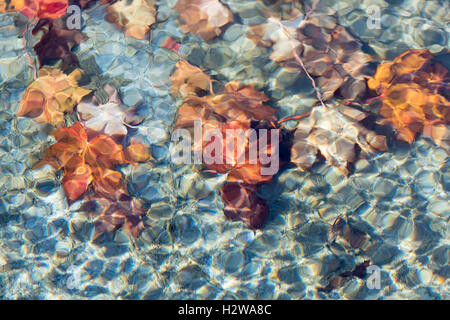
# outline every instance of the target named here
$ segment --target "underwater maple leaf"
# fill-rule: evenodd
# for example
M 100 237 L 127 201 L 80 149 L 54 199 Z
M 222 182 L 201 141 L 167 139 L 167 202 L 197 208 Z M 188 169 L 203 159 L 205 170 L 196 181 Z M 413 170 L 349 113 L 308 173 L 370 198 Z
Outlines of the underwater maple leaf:
M 368 116 L 366 113 L 347 106 L 325 107 L 320 105 L 313 108 L 310 116 L 300 121 L 294 134 L 293 145 L 291 151 L 291 161 L 304 169 L 310 168 L 316 160 L 319 152 L 324 156 L 329 165 L 335 166 L 347 175 L 349 172 L 347 167 L 349 163 L 354 161 L 356 157 L 355 145 L 359 146 L 363 152 L 368 153 L 387 150 L 386 137 L 379 135 L 363 126 L 360 122 Z
M 224 213 L 227 218 L 231 220 L 239 220 L 244 221 L 247 226 L 253 229 L 261 228 L 265 221 L 269 213 L 269 209 L 265 201 L 257 196 L 257 189 L 259 184 L 269 182 L 278 169 L 267 173 L 262 171 L 262 167 L 268 167 L 272 164 L 263 165 L 259 155 L 253 164 L 249 159 L 250 149 L 257 150 L 259 141 L 259 137 L 252 141 L 247 137 L 242 141 L 233 141 L 231 146 L 226 145 L 229 141 L 226 137 L 227 129 L 250 129 L 250 121 L 243 123 L 236 121 L 231 121 L 223 125 L 222 129 L 224 138 L 220 142 L 223 149 L 224 158 L 222 164 L 208 161 L 207 157 L 203 159 L 205 168 L 206 167 L 220 173 L 227 173 L 227 180 L 221 188 L 221 197 L 225 205 L 224 209 Z M 267 145 L 267 150 L 268 156 L 279 156 L 271 153 L 271 142 L 268 138 Z M 244 162 L 238 159 L 243 156 Z M 207 148 L 209 143 L 205 144 L 204 149 Z M 227 150 L 232 150 L 231 156 Z M 273 157 L 269 158 L 273 161 Z M 276 159 L 278 163 L 280 159 Z
M 120 0 L 106 7 L 107 14 L 106 19 L 109 22 L 114 24 L 119 28 L 125 31 L 125 36 L 141 40 L 145 39 L 150 29 L 150 26 L 156 22 L 156 17 L 157 11 L 153 0 Z
M 0 12 L 7 12 L 16 11 L 21 13 L 27 17 L 30 20 L 37 18 L 40 19 L 57 19 L 65 14 L 68 6 L 68 0 L 15 0 L 5 1 L 1 0 L 0 3 Z
M 269 209 L 264 199 L 259 198 L 257 195 L 257 186 L 255 185 L 238 182 L 225 182 L 220 191 L 222 199 L 225 205 L 224 209 L 224 213 L 227 218 L 231 220 L 240 220 L 245 222 L 250 228 L 255 229 L 261 228 L 265 221 L 269 213 Z
M 91 91 L 77 86 L 77 82 L 81 77 L 81 72 L 78 68 L 68 75 L 55 68 L 49 67 L 44 67 L 39 70 L 39 77 L 27 87 L 26 91 L 21 101 L 21 105 L 19 110 L 17 116 L 24 116 L 33 118 L 37 121 L 43 123 L 49 123 L 55 126 L 60 126 L 64 124 L 64 113 L 71 113 L 76 104 L 80 102 L 83 96 L 87 95 Z
M 102 168 L 112 170 L 118 164 L 123 164 L 126 162 L 122 151 L 122 146 L 118 145 L 109 137 L 105 135 L 100 135 L 89 142 L 85 128 L 81 123 L 77 123 L 70 127 L 57 129 L 53 134 L 58 142 L 48 148 L 45 153 L 43 160 L 38 163 L 37 168 L 45 164 L 49 164 L 57 170 L 64 168 L 63 188 L 69 200 L 74 201 L 80 199 L 87 190 L 90 184 L 94 179 L 94 169 L 95 171 L 97 180 L 101 180 L 103 176 L 98 174 L 103 172 Z M 111 171 L 107 173 L 111 176 Z
M 428 50 L 411 49 L 404 52 L 392 62 L 387 62 L 379 66 L 373 78 L 369 79 L 368 84 L 369 88 L 376 91 L 382 98 L 382 104 L 378 112 L 384 119 L 383 123 L 390 123 L 397 131 L 397 138 L 410 143 L 414 141 L 417 134 L 421 133 L 431 138 L 446 151 L 450 153 L 450 104 L 447 98 L 450 74 L 444 66 L 432 60 L 433 56 Z
M 229 180 L 238 181 L 244 181 L 248 183 L 257 183 L 271 180 L 272 175 L 261 175 L 261 169 L 263 167 L 258 156 L 254 164 L 247 161 L 238 161 L 242 155 L 245 159 L 249 159 L 249 152 L 251 148 L 258 151 L 258 138 L 251 140 L 245 133 L 252 126 L 251 121 L 259 122 L 264 120 L 269 121 L 275 120 L 276 109 L 263 104 L 270 99 L 262 92 L 258 92 L 250 85 L 240 86 L 238 81 L 226 83 L 224 91 L 220 94 L 200 97 L 196 96 L 190 96 L 185 99 L 185 103 L 179 108 L 175 128 L 193 128 L 196 121 L 200 122 L 204 131 L 209 132 L 218 131 L 223 139 L 208 140 L 195 147 L 197 152 L 210 148 L 214 149 L 211 154 L 211 159 L 203 158 L 206 168 L 222 173 L 228 173 Z M 241 140 L 238 138 L 226 139 L 228 130 L 245 132 Z M 219 161 L 214 161 L 216 149 L 221 151 L 223 158 Z M 269 139 L 267 156 L 270 157 L 271 146 Z M 234 154 L 227 154 L 226 149 L 233 150 Z M 231 142 L 233 146 L 227 146 L 227 142 Z
M 409 75 L 415 77 L 420 71 L 434 56 L 426 49 L 411 49 L 405 51 L 393 61 L 384 63 L 378 66 L 377 70 L 373 78 L 369 79 L 368 82 L 370 89 L 375 90 L 379 93 L 381 93 L 393 84 L 404 82 L 409 82 Z
M 195 107 L 208 109 L 215 113 L 217 116 L 222 117 L 226 120 L 236 120 L 240 121 L 255 120 L 264 120 L 273 121 L 276 119 L 275 115 L 277 110 L 265 104 L 269 99 L 263 92 L 258 92 L 253 86 L 249 85 L 240 86 L 239 81 L 233 81 L 226 84 L 224 92 L 215 95 L 200 97 L 190 97 L 185 100 L 186 103 Z
M 361 51 L 362 44 L 348 33 L 344 27 L 337 25 L 337 18 L 332 11 L 324 13 L 312 13 L 305 21 L 303 15 L 292 16 L 289 20 L 281 20 L 275 17 L 269 17 L 265 23 L 251 27 L 248 37 L 259 44 L 268 47 L 272 47 L 272 53 L 270 58 L 288 68 L 299 69 L 304 66 L 309 73 L 317 78 L 318 86 L 320 88 L 323 100 L 331 99 L 338 89 L 341 96 L 348 99 L 354 99 L 362 95 L 366 91 L 365 77 L 362 71 L 369 61 L 369 57 Z
M 9 0 L 11 1 L 5 0 L 0 0 L 0 11 L 1 13 L 8 12 L 18 11 L 24 7 L 25 5 L 25 1 L 23 0 Z
M 224 91 L 220 94 L 198 97 L 200 96 L 189 96 L 185 99 L 185 103 L 179 108 L 175 128 L 180 128 L 193 127 L 195 121 L 218 120 L 223 122 L 229 120 L 235 120 L 245 122 L 249 120 L 253 120 L 257 121 L 262 120 L 273 121 L 276 119 L 275 115 L 277 110 L 265 104 L 269 99 L 263 92 L 258 92 L 250 85 L 240 86 L 238 81 L 233 81 L 226 84 Z
M 128 108 L 123 105 L 116 89 L 110 85 L 105 85 L 104 89 L 109 94 L 109 98 L 106 104 L 100 105 L 95 97 L 90 98 L 90 100 L 79 103 L 77 107 L 77 111 L 80 115 L 80 119 L 84 121 L 85 127 L 97 133 L 104 133 L 111 136 L 123 136 L 127 134 L 127 126 L 134 125 L 142 122 L 143 118 L 136 115 L 136 107 Z
M 57 170 L 64 169 L 63 186 L 67 198 L 71 201 L 75 201 L 81 198 L 86 192 L 92 183 L 95 194 L 99 196 L 115 199 L 117 191 L 123 190 L 122 175 L 119 171 L 114 170 L 116 166 L 131 163 L 137 158 L 141 159 L 142 147 L 127 149 L 125 154 L 122 146 L 118 144 L 109 136 L 102 134 L 90 140 L 84 126 L 78 122 L 73 125 L 74 126 L 57 129 L 53 134 L 57 142 L 46 149 L 44 157 L 34 168 L 37 168 L 48 163 Z
M 203 166 L 211 172 L 227 174 L 227 181 L 221 190 L 222 199 L 225 203 L 224 213 L 229 219 L 245 221 L 251 228 L 261 228 L 268 214 L 268 208 L 263 200 L 256 196 L 257 184 L 270 181 L 276 172 L 271 172 L 273 157 L 277 156 L 276 160 L 279 165 L 278 150 L 272 155 L 271 134 L 266 141 L 266 155 L 269 160 L 265 165 L 255 150 L 261 150 L 260 137 L 255 129 L 253 137 L 249 132 L 256 126 L 263 126 L 266 122 L 268 129 L 274 129 L 273 122 L 275 118 L 276 109 L 263 104 L 270 99 L 262 92 L 258 92 L 252 85 L 240 86 L 238 80 L 226 84 L 223 92 L 219 94 L 214 94 L 211 89 L 211 80 L 198 69 L 185 65 L 193 72 L 198 73 L 192 77 L 180 73 L 176 75 L 172 90 L 174 95 L 181 91 L 180 95 L 185 99 L 185 103 L 179 108 L 175 128 L 193 128 L 196 122 L 201 122 L 202 130 L 206 135 L 212 134 L 209 138 L 204 136 L 201 143 L 194 145 L 194 151 L 203 155 Z M 190 81 L 200 76 L 202 87 L 196 86 L 196 82 Z M 209 88 L 210 95 L 204 95 Z M 228 137 L 229 131 L 233 132 L 232 136 Z
M 263 104 L 270 99 L 262 92 L 259 92 L 250 85 L 241 86 L 238 81 L 231 81 L 225 85 L 225 90 L 222 94 L 212 97 L 211 102 L 212 108 L 214 112 L 228 119 L 243 121 L 246 120 L 266 120 L 271 121 L 275 120 L 275 115 L 277 110 L 269 106 Z
M 190 128 L 194 126 L 195 121 L 203 121 L 215 119 L 211 110 L 206 108 L 203 108 L 201 104 L 199 105 L 192 105 L 188 103 L 184 103 L 178 110 L 177 118 L 175 124 L 174 129 L 183 128 Z
M 176 64 L 176 68 L 174 72 L 170 77 L 170 80 L 172 84 L 171 92 L 173 96 L 181 95 L 179 96 L 184 99 L 190 96 L 203 96 L 208 93 L 212 91 L 212 85 L 210 77 L 204 73 L 201 69 L 190 64 L 186 60 L 181 60 Z
M 207 41 L 219 36 L 222 32 L 222 27 L 233 21 L 233 16 L 230 10 L 219 1 L 217 0 L 178 0 L 178 1 L 174 8 L 180 15 L 178 20 L 183 31 L 187 33 L 188 32 L 195 34 L 199 34 L 203 39 Z
M 88 39 L 85 35 L 76 29 L 72 30 L 66 29 L 66 24 L 64 18 L 60 18 L 55 20 L 47 19 L 42 19 L 37 23 L 32 32 L 35 35 L 41 32 L 43 33 L 41 40 L 33 47 L 38 57 L 40 67 L 56 59 L 62 59 L 63 64 L 61 69 L 67 69 L 68 66 L 78 64 L 78 60 L 75 54 L 71 51 L 73 47 Z
M 262 164 L 259 154 L 256 154 L 254 161 L 250 161 L 250 150 L 259 150 L 258 144 L 259 142 L 257 135 L 252 139 L 246 134 L 251 127 L 250 121 L 241 122 L 235 120 L 224 123 L 214 120 L 209 120 L 202 123 L 204 132 L 211 132 L 216 129 L 222 135 L 217 139 L 205 139 L 200 147 L 203 150 L 208 150 L 208 152 L 203 152 L 203 163 L 206 168 L 221 173 L 227 173 L 227 179 L 230 181 L 238 181 L 253 184 L 270 181 L 275 173 L 269 174 L 263 174 L 262 169 L 270 167 L 271 163 Z M 268 135 L 267 144 L 267 156 L 271 158 L 271 146 L 270 135 Z M 217 162 L 216 152 L 221 152 L 221 158 Z M 227 137 L 233 130 L 237 135 Z M 193 151 L 198 151 L 196 145 Z

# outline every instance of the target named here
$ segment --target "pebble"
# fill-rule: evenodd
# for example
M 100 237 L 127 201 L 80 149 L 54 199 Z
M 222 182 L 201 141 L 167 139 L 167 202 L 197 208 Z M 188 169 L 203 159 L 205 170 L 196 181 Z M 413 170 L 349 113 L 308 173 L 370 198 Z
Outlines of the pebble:
M 395 184 L 391 181 L 385 178 L 378 177 L 376 178 L 375 178 L 373 183 L 372 186 L 372 191 L 374 195 L 380 198 L 386 197 L 387 196 L 391 194 L 391 193 L 395 188 Z
M 245 33 L 245 29 L 244 26 L 236 23 L 236 24 L 231 25 L 225 32 L 223 35 L 224 40 L 228 42 L 232 42 L 239 38 L 240 37 Z
M 56 253 L 59 257 L 67 257 L 70 253 L 72 249 L 72 243 L 68 241 L 58 241 L 55 247 Z

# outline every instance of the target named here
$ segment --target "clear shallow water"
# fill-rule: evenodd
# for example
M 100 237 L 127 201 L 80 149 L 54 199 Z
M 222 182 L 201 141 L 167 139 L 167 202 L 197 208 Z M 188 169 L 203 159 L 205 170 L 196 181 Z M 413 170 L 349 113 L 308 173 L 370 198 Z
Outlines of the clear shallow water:
M 4 299 L 89 299 L 187 299 L 449 299 L 449 207 L 450 173 L 447 154 L 430 140 L 421 137 L 411 146 L 392 140 L 389 151 L 356 160 L 354 173 L 347 178 L 323 162 L 304 172 L 292 166 L 285 167 L 271 183 L 260 187 L 260 194 L 270 204 L 270 215 L 262 230 L 250 231 L 240 222 L 227 221 L 222 212 L 223 205 L 218 192 L 223 177 L 205 179 L 189 167 L 172 165 L 169 156 L 170 133 L 180 101 L 170 96 L 170 83 L 160 86 L 171 74 L 178 57 L 159 47 L 168 35 L 183 45 L 180 52 L 190 62 L 208 70 L 218 81 L 243 80 L 264 88 L 279 109 L 278 118 L 302 114 L 314 103 L 315 96 L 310 84 L 302 74 L 287 71 L 269 60 L 270 49 L 259 47 L 246 38 L 247 24 L 264 22 L 256 9 L 257 1 L 225 1 L 236 16 L 235 23 L 217 40 L 206 42 L 195 36 L 182 33 L 175 19 L 174 1 L 159 2 L 159 20 L 164 21 L 155 25 L 150 42 L 127 38 L 114 26 L 104 21 L 104 8 L 98 7 L 83 11 L 84 33 L 90 38 L 75 50 L 82 68 L 92 71 L 94 61 L 104 76 L 119 82 L 121 99 L 130 106 L 140 101 L 148 106 L 145 120 L 133 134 L 151 147 L 156 162 L 122 170 L 129 178 L 129 191 L 150 206 L 147 216 L 150 225 L 136 241 L 120 231 L 92 242 L 93 219 L 79 212 L 79 203 L 68 206 L 60 184 L 61 174 L 48 167 L 32 170 L 46 146 L 54 142 L 49 136 L 52 127 L 40 124 L 31 119 L 15 117 L 22 95 L 33 78 L 25 56 L 21 34 L 25 24 L 14 13 L 0 15 L 0 131 L 0 297 Z M 346 26 L 382 59 L 391 59 L 408 48 L 426 48 L 440 55 L 448 48 L 449 26 L 449 5 L 446 1 L 324 1 L 336 9 L 340 24 Z M 366 258 L 381 269 L 380 289 L 369 289 L 365 280 L 353 277 L 339 288 L 328 293 L 316 289 L 327 285 L 326 278 L 351 270 Z M 346 250 L 342 245 L 328 246 L 331 224 L 341 215 L 369 236 L 362 249 Z M 382 14 L 382 28 L 374 31 L 366 28 L 367 6 L 379 4 Z

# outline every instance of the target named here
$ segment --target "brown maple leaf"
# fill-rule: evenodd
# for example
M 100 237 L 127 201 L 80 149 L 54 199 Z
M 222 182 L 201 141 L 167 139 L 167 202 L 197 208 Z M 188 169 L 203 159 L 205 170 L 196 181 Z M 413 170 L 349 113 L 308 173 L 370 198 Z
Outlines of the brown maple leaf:
M 227 217 L 232 220 L 242 220 L 250 227 L 254 229 L 261 228 L 267 217 L 269 211 L 265 201 L 259 198 L 256 194 L 258 184 L 270 181 L 276 172 L 265 172 L 261 170 L 265 167 L 270 167 L 273 163 L 268 163 L 263 166 L 259 153 L 255 158 L 254 163 L 250 159 L 250 150 L 260 150 L 259 137 L 258 135 L 253 138 L 246 134 L 251 127 L 251 120 L 243 121 L 231 120 L 224 122 L 213 119 L 205 120 L 199 117 L 202 122 L 202 128 L 203 132 L 210 132 L 214 130 L 222 134 L 211 139 L 205 138 L 200 145 L 194 145 L 194 152 L 202 152 L 203 165 L 210 172 L 223 173 L 227 173 L 227 182 L 221 187 L 221 196 L 225 204 L 224 212 Z M 278 149 L 276 154 L 272 154 L 271 139 L 269 134 L 267 144 L 267 155 L 272 161 L 274 156 L 278 156 Z M 233 134 L 230 139 L 228 138 L 229 130 L 237 130 L 237 138 Z M 184 124 L 189 125 L 187 119 Z M 238 130 L 242 130 L 241 134 Z M 279 162 L 279 158 L 275 159 Z M 201 108 L 196 109 L 205 110 Z
M 174 128 L 175 130 L 179 128 L 190 128 L 194 126 L 195 121 L 203 121 L 215 119 L 213 116 L 213 112 L 209 109 L 205 108 L 201 105 L 192 105 L 189 103 L 184 103 L 178 110 L 176 122 Z
M 354 99 L 361 96 L 366 91 L 365 76 L 362 70 L 369 61 L 369 57 L 361 51 L 362 44 L 348 33 L 344 27 L 337 25 L 337 17 L 330 12 L 322 13 L 314 12 L 306 19 L 298 12 L 287 20 L 281 20 L 273 15 L 264 24 L 252 26 L 248 37 L 262 46 L 272 47 L 272 53 L 270 58 L 288 68 L 300 69 L 304 67 L 308 73 L 316 78 L 323 100 L 331 99 L 338 90 L 341 96 L 348 99 Z
M 387 62 L 379 66 L 373 78 L 369 79 L 368 84 L 369 88 L 376 91 L 382 98 L 382 104 L 378 112 L 384 119 L 383 123 L 390 123 L 397 131 L 397 138 L 410 143 L 414 141 L 417 134 L 421 133 L 431 138 L 446 151 L 450 153 L 450 104 L 445 93 L 448 89 L 450 74 L 444 66 L 432 60 L 433 56 L 428 50 L 411 49 L 404 52 L 392 62 Z
M 198 34 L 205 40 L 210 40 L 220 35 L 224 26 L 233 21 L 233 16 L 230 10 L 218 0 L 179 0 L 174 8 L 180 15 L 178 20 L 183 31 Z
M 223 122 L 229 120 L 235 120 L 243 122 L 251 120 L 259 121 L 260 120 L 274 121 L 276 119 L 275 115 L 277 110 L 265 104 L 269 99 L 263 92 L 258 92 L 250 85 L 240 86 L 238 81 L 233 81 L 226 84 L 224 92 L 217 94 L 199 97 L 200 96 L 189 96 L 185 99 L 185 103 L 179 108 L 175 128 L 181 128 L 192 127 L 195 121 L 217 120 Z
M 145 39 L 150 29 L 150 26 L 156 22 L 156 15 L 157 11 L 153 0 L 120 0 L 106 7 L 107 14 L 106 19 L 109 22 L 114 24 L 119 28 L 125 31 L 125 36 L 141 40 Z
M 66 69 L 71 65 L 78 65 L 78 60 L 75 54 L 71 51 L 73 47 L 88 39 L 85 35 L 76 29 L 72 30 L 66 29 L 65 18 L 59 18 L 55 20 L 49 19 L 41 19 L 32 30 L 33 36 L 41 32 L 43 33 L 41 40 L 33 47 L 39 60 L 40 67 L 50 63 L 56 59 L 62 59 L 62 69 Z
M 269 106 L 263 104 L 270 99 L 262 92 L 256 91 L 252 85 L 240 85 L 239 81 L 231 81 L 225 85 L 225 90 L 222 94 L 215 96 L 211 99 L 212 108 L 214 112 L 228 119 L 243 121 L 248 120 L 261 120 L 274 121 L 276 112 L 277 110 Z
M 203 149 L 213 147 L 222 151 L 223 158 L 218 164 L 211 159 L 205 159 L 207 168 L 222 173 L 227 173 L 230 180 L 244 181 L 248 183 L 256 183 L 271 180 L 271 175 L 266 176 L 260 173 L 262 165 L 258 157 L 256 163 L 238 162 L 241 156 L 249 160 L 249 148 L 258 149 L 258 140 L 250 141 L 249 136 L 244 133 L 251 128 L 251 121 L 274 120 L 276 109 L 263 104 L 269 100 L 264 93 L 256 91 L 251 85 L 239 86 L 239 82 L 234 81 L 226 84 L 224 92 L 220 94 L 200 97 L 196 96 L 189 96 L 180 108 L 177 117 L 175 128 L 193 128 L 195 121 L 200 122 L 204 132 L 218 130 L 223 138 L 218 141 L 205 141 L 198 145 L 202 150 L 194 150 L 201 153 Z M 244 134 L 241 139 L 235 143 L 233 139 L 226 139 L 228 130 L 241 130 Z M 234 154 L 230 155 L 226 152 L 227 148 L 234 150 Z M 268 155 L 270 158 L 271 145 L 268 141 Z M 232 142 L 234 146 L 226 146 L 227 142 Z M 213 153 L 212 158 L 217 157 Z
M 78 68 L 69 75 L 67 75 L 55 68 L 49 67 L 44 67 L 39 70 L 39 77 L 27 87 L 26 91 L 21 101 L 21 105 L 17 115 L 22 116 L 30 117 L 41 123 L 49 123 L 55 126 L 60 126 L 64 124 L 64 113 L 71 113 L 76 104 L 80 102 L 83 96 L 87 95 L 91 91 L 77 86 L 77 82 L 81 77 L 81 72 Z

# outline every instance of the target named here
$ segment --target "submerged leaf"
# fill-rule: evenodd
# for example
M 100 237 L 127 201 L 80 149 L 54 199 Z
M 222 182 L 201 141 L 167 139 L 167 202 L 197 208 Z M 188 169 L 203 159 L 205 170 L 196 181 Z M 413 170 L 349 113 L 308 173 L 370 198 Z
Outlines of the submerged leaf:
M 188 103 L 184 103 L 178 110 L 177 118 L 174 129 L 183 128 L 189 128 L 194 126 L 194 121 L 204 121 L 214 119 L 213 114 L 211 110 L 206 108 L 203 108 L 201 104 L 199 105 L 192 105 Z
M 351 249 L 360 248 L 367 244 L 369 240 L 369 237 L 367 233 L 358 229 L 349 221 L 339 216 L 335 221 L 332 227 L 331 232 L 333 238 L 333 242 L 337 240 L 335 239 L 339 236 L 339 240 L 343 242 L 344 247 Z
M 362 71 L 363 67 L 369 62 L 369 57 L 361 51 L 362 44 L 348 33 L 344 27 L 337 25 L 337 17 L 330 12 L 325 13 L 313 12 L 305 21 L 303 16 L 298 13 L 287 20 L 281 20 L 275 17 L 270 17 L 264 24 L 252 26 L 248 37 L 259 44 L 272 47 L 271 59 L 289 68 L 299 69 L 304 66 L 309 73 L 317 78 L 317 84 L 320 89 L 323 100 L 331 99 L 338 90 L 341 96 L 348 99 L 354 99 L 362 95 L 366 91 L 365 77 Z
M 143 121 L 142 117 L 137 116 L 135 108 L 128 108 L 122 104 L 116 88 L 110 85 L 106 85 L 105 90 L 110 96 L 107 103 L 102 105 L 99 104 L 95 97 L 91 97 L 89 101 L 83 101 L 77 105 L 77 110 L 81 120 L 85 121 L 86 128 L 98 133 L 104 133 L 111 136 L 123 136 L 127 134 L 127 126 L 131 125 L 135 125 Z
M 234 81 L 227 84 L 223 93 L 204 97 L 192 96 L 186 99 L 186 103 L 180 107 L 176 121 L 175 128 L 189 128 L 194 126 L 194 122 L 200 122 L 204 132 L 217 132 L 221 137 L 205 140 L 199 145 L 202 150 L 195 150 L 201 152 L 207 148 L 222 150 L 221 156 L 216 156 L 214 151 L 210 154 L 211 159 L 204 157 L 204 163 L 207 168 L 222 173 L 228 173 L 229 180 L 242 181 L 253 184 L 271 180 L 272 175 L 261 175 L 262 165 L 258 155 L 253 163 L 249 163 L 250 155 L 250 149 L 258 150 L 258 139 L 256 135 L 252 141 L 248 133 L 251 128 L 251 121 L 275 120 L 276 109 L 263 104 L 269 100 L 264 93 L 256 91 L 251 85 L 239 86 L 239 82 Z M 270 157 L 271 146 L 269 138 L 266 154 Z M 231 135 L 227 138 L 227 132 L 233 132 L 237 135 L 233 139 Z M 233 150 L 233 154 L 228 154 L 227 149 Z M 217 162 L 216 157 L 222 158 Z M 227 146 L 228 142 L 232 145 Z
M 125 30 L 125 36 L 141 40 L 145 39 L 150 29 L 150 26 L 156 22 L 156 10 L 154 0 L 120 0 L 110 5 L 106 9 L 107 14 L 106 19 L 109 22 L 114 24 L 119 28 Z
M 422 133 L 426 136 L 430 137 L 440 146 L 450 153 L 450 104 L 445 95 L 448 90 L 450 75 L 447 69 L 442 65 L 432 61 L 433 55 L 427 50 L 410 49 L 404 52 L 392 62 L 387 62 L 379 66 L 375 75 L 368 82 L 368 86 L 382 96 L 382 105 L 379 110 L 380 115 L 385 118 L 384 122 L 389 123 L 396 129 L 398 138 L 410 143 L 414 141 L 417 134 Z
M 191 97 L 185 100 L 189 105 L 210 110 L 218 116 L 222 117 L 226 120 L 236 120 L 240 121 L 257 120 L 261 120 L 274 121 L 276 112 L 277 110 L 265 104 L 269 99 L 263 92 L 256 91 L 253 86 L 250 85 L 240 86 L 238 81 L 233 81 L 226 84 L 224 92 L 216 95 L 200 97 Z
M 211 91 L 211 80 L 209 76 L 202 72 L 202 70 L 197 67 L 193 66 L 186 61 L 182 60 L 176 64 L 176 68 L 175 72 L 171 75 L 170 79 L 172 83 L 172 88 L 171 92 L 173 96 L 180 95 L 184 99 L 190 96 L 201 96 Z
M 57 19 L 65 14 L 68 6 L 68 0 L 12 0 L 8 1 L 6 0 L 2 0 L 0 3 L 0 12 L 4 12 L 17 11 L 21 13 L 26 16 L 29 20 L 33 20 L 34 18 L 43 19 Z
M 64 18 L 60 18 L 55 20 L 47 19 L 41 19 L 34 28 L 32 32 L 34 35 L 42 31 L 43 35 L 38 43 L 33 47 L 38 57 L 40 66 L 41 67 L 55 59 L 62 59 L 63 63 L 62 69 L 66 69 L 70 65 L 77 65 L 78 61 L 77 56 L 71 52 L 72 48 L 84 41 L 88 38 L 77 29 L 70 30 L 66 28 L 66 24 Z
M 88 136 L 82 124 L 77 123 L 73 126 L 56 130 L 54 135 L 58 142 L 47 148 L 43 160 L 35 167 L 39 167 L 45 164 L 50 164 L 57 170 L 64 168 L 64 175 L 63 182 L 66 195 L 71 202 L 79 199 L 83 196 L 91 182 L 94 180 L 94 173 L 97 173 L 96 179 L 101 180 L 102 176 L 98 174 L 98 168 L 113 169 L 115 165 L 125 163 L 122 151 L 122 147 L 118 145 L 107 136 L 103 135 L 97 137 L 91 141 L 88 141 Z
M 83 96 L 87 95 L 91 91 L 78 87 L 77 81 L 81 78 L 81 71 L 78 69 L 67 75 L 55 68 L 49 67 L 44 67 L 39 70 L 39 77 L 27 87 L 26 91 L 21 101 L 21 106 L 18 112 L 17 116 L 24 116 L 33 118 L 37 121 L 43 123 L 49 123 L 55 126 L 59 126 L 64 124 L 64 113 L 71 113 L 76 104 L 80 102 Z
M 257 186 L 238 182 L 226 182 L 221 189 L 221 195 L 225 205 L 224 212 L 226 217 L 231 220 L 243 220 L 250 228 L 255 229 L 261 228 L 265 221 L 269 213 L 269 209 L 265 201 L 256 195 Z
M 260 142 L 261 136 L 253 129 L 253 125 L 265 126 L 264 130 L 275 128 L 272 122 L 275 118 L 276 109 L 264 104 L 270 99 L 262 92 L 258 92 L 252 85 L 241 86 L 238 81 L 233 81 L 226 84 L 223 92 L 219 94 L 214 94 L 211 89 L 211 80 L 198 69 L 182 61 L 172 77 L 172 94 L 180 93 L 186 102 L 179 108 L 175 128 L 192 128 L 200 122 L 203 134 L 202 142 L 194 144 L 194 153 L 202 154 L 203 166 L 210 172 L 227 173 L 227 181 L 221 190 L 222 199 L 225 203 L 224 215 L 233 220 L 243 220 L 252 228 L 261 228 L 268 214 L 268 208 L 263 200 L 256 196 L 257 184 L 270 181 L 279 168 L 278 144 L 273 146 L 277 154 L 272 154 L 271 134 L 267 136 L 266 144 Z M 266 146 L 264 162 L 261 157 L 261 145 Z M 204 95 L 208 88 L 211 95 Z M 278 163 L 272 168 L 273 161 Z
M 230 10 L 217 0 L 179 0 L 174 8 L 180 15 L 178 20 L 183 31 L 198 34 L 205 40 L 210 40 L 218 36 L 222 33 L 222 27 L 233 21 L 233 16 Z
M 63 180 L 63 188 L 67 197 L 70 201 L 74 201 L 80 199 L 85 193 L 93 180 L 92 171 L 90 166 L 86 164 L 82 156 L 74 155 L 70 160 L 70 164 L 66 168 Z
M 225 84 L 225 90 L 222 94 L 215 96 L 211 99 L 211 104 L 213 111 L 227 119 L 243 121 L 248 120 L 264 120 L 271 121 L 275 120 L 275 115 L 277 110 L 269 106 L 263 104 L 270 99 L 262 92 L 256 91 L 253 86 L 249 85 L 241 86 L 238 81 L 233 81 Z
M 268 170 L 261 169 L 271 167 L 271 162 L 263 164 L 261 159 L 260 148 L 257 132 L 255 131 L 254 141 L 249 133 L 251 128 L 250 122 L 230 121 L 226 123 L 211 120 L 203 123 L 203 133 L 214 132 L 221 134 L 213 139 L 204 138 L 201 148 L 203 152 L 203 163 L 206 168 L 213 170 L 219 173 L 228 173 L 227 177 L 229 181 L 238 181 L 253 184 L 270 181 L 275 173 Z M 268 135 L 266 150 L 267 157 L 271 157 L 271 134 Z M 215 153 L 221 151 L 220 157 Z M 274 157 L 279 153 L 277 149 Z M 198 151 L 195 147 L 193 151 Z M 250 159 L 254 156 L 254 160 Z M 251 151 L 255 152 L 253 155 Z
M 329 165 L 335 166 L 347 175 L 348 173 L 348 164 L 356 159 L 356 152 L 355 147 L 359 146 L 363 152 L 368 153 L 387 150 L 386 137 L 379 135 L 363 126 L 360 121 L 366 118 L 367 114 L 361 111 L 345 106 L 330 107 L 318 106 L 313 108 L 310 117 L 300 120 L 294 135 L 294 139 L 291 154 L 291 161 L 304 169 L 310 168 L 315 161 L 319 152 L 324 156 Z
M 361 263 L 356 265 L 354 269 L 351 271 L 344 272 L 337 275 L 333 275 L 329 277 L 327 287 L 319 287 L 317 291 L 327 292 L 331 292 L 331 291 L 342 287 L 348 281 L 352 278 L 357 278 L 364 279 L 367 275 L 367 269 L 370 265 L 370 260 L 366 260 Z
M 193 127 L 195 121 L 217 120 L 223 122 L 230 120 L 236 120 L 242 122 L 253 120 L 258 121 L 262 120 L 275 121 L 275 115 L 277 110 L 265 104 L 269 99 L 263 92 L 258 92 L 250 85 L 240 86 L 238 81 L 233 81 L 226 84 L 224 92 L 220 94 L 198 97 L 200 96 L 190 96 L 185 99 L 185 103 L 179 108 L 175 128 L 180 128 Z
M 118 193 L 122 193 L 121 190 L 125 189 L 122 179 L 122 175 L 119 171 L 115 171 L 115 166 L 149 160 L 151 158 L 150 154 L 146 154 L 141 145 L 132 145 L 127 148 L 127 157 L 123 151 L 123 147 L 115 142 L 111 137 L 103 134 L 90 139 L 85 128 L 81 123 L 78 122 L 72 126 L 58 129 L 53 134 L 57 141 L 56 143 L 48 147 L 43 158 L 36 166 L 37 167 L 47 164 L 51 165 L 57 170 L 64 169 L 63 185 L 67 197 L 71 202 L 80 199 L 86 192 L 90 184 L 92 184 L 95 195 L 116 200 Z

